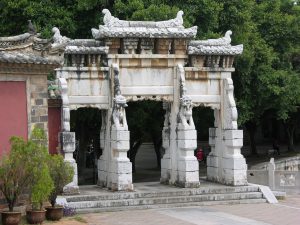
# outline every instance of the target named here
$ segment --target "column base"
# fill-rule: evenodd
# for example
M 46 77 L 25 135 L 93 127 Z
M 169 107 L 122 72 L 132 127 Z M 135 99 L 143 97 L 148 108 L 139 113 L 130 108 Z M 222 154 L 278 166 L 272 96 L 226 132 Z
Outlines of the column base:
M 198 188 L 200 187 L 200 183 L 199 181 L 197 182 L 179 182 L 175 184 L 177 186 L 183 188 Z
M 68 186 L 68 185 L 64 187 L 63 190 L 63 194 L 66 195 L 76 195 L 80 194 L 79 187 L 80 186 Z
M 111 181 L 109 189 L 111 189 L 113 191 L 133 191 L 132 176 L 132 174 L 118 174 L 114 173 L 109 175 L 112 177 L 112 181 Z

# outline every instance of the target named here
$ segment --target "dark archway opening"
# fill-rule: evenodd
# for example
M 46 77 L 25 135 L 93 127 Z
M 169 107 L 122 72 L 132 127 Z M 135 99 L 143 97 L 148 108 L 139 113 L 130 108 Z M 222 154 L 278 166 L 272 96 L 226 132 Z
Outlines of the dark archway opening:
M 76 136 L 76 149 L 74 153 L 74 159 L 76 160 L 78 168 L 78 185 L 97 184 L 97 160 L 101 154 L 100 145 L 99 141 L 100 141 L 101 115 L 101 111 L 96 108 L 79 108 L 79 109 L 71 111 L 71 115 L 70 122 L 72 132 L 75 132 Z
M 208 107 L 200 106 L 198 107 L 194 107 L 193 110 L 193 118 L 197 132 L 197 149 L 201 148 L 203 150 L 205 158 L 206 159 L 206 158 L 210 152 L 209 139 L 209 128 L 214 127 L 214 110 Z M 202 177 L 206 176 L 207 172 L 206 160 L 204 160 L 204 161 L 199 163 L 199 176 Z M 195 150 L 195 154 L 196 156 L 196 152 Z
M 162 131 L 164 119 L 164 111 L 162 107 L 162 102 L 146 100 L 146 101 L 133 102 L 129 102 L 126 111 L 126 115 L 129 129 L 130 133 L 130 149 L 128 152 L 128 157 L 132 163 L 133 171 L 133 182 L 139 182 L 160 181 L 160 166 L 162 154 L 161 150 L 162 148 Z

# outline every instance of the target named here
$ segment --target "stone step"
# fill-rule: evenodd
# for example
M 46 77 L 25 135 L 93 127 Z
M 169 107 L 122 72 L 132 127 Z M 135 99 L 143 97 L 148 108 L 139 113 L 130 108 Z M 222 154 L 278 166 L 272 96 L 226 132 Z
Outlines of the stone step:
M 83 195 L 69 196 L 65 196 L 66 200 L 69 202 L 95 201 L 106 200 L 132 199 L 143 198 L 154 198 L 161 197 L 186 196 L 190 196 L 210 194 L 221 194 L 238 193 L 259 192 L 259 188 L 256 186 L 243 186 L 239 187 L 233 187 L 211 188 L 186 189 L 180 189 L 172 191 L 163 191 L 159 192 L 155 191 L 149 192 L 131 192 L 115 193 L 109 192 L 104 194 L 94 195 Z
M 115 207 L 133 206 L 144 205 L 152 205 L 163 204 L 186 203 L 195 202 L 218 201 L 236 200 L 247 199 L 263 199 L 262 193 L 258 192 L 248 192 L 244 193 L 240 193 L 214 194 L 205 194 L 185 196 L 160 197 L 136 198 L 132 198 L 113 200 L 106 200 L 88 201 L 72 202 L 68 202 L 69 206 L 73 208 L 79 209 L 88 208 L 94 208 Z
M 76 209 L 77 214 L 78 213 L 90 213 L 109 212 L 116 211 L 137 210 L 149 209 L 166 208 L 185 207 L 202 206 L 223 205 L 244 204 L 249 204 L 266 203 L 266 199 L 238 199 L 240 200 L 212 201 L 194 202 L 180 203 L 166 204 L 146 205 L 129 206 L 117 207 L 112 207 L 92 208 L 88 208 Z

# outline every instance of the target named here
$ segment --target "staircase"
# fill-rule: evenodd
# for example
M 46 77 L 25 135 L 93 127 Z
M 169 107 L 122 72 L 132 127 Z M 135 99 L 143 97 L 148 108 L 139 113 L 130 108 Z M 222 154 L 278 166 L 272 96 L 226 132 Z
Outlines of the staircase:
M 77 212 L 86 213 L 108 211 L 115 211 L 135 209 L 163 208 L 174 207 L 197 206 L 205 206 L 221 204 L 232 204 L 255 203 L 265 203 L 267 199 L 264 199 L 262 194 L 257 186 L 247 186 L 235 187 L 220 185 L 216 184 L 202 187 L 195 189 L 179 188 L 162 185 L 156 182 L 149 182 L 135 188 L 137 191 L 129 192 L 113 192 L 105 191 L 95 186 L 88 186 L 80 187 L 82 195 L 70 196 L 65 196 L 68 203 L 69 207 L 75 208 Z

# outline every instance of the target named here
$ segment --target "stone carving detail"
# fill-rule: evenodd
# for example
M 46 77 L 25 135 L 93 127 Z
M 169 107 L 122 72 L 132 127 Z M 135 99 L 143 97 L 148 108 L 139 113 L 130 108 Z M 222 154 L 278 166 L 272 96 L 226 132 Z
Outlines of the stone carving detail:
M 34 35 L 34 34 L 38 33 L 36 31 L 36 29 L 32 23 L 31 20 L 28 20 L 28 31 L 29 33 Z
M 231 41 L 231 37 L 230 36 L 232 35 L 232 31 L 230 30 L 228 30 L 225 34 L 225 36 L 221 38 L 216 39 L 200 40 L 192 41 L 190 42 L 190 46 L 196 46 L 200 45 L 211 46 L 223 46 L 230 45 Z
M 70 39 L 66 37 L 61 36 L 58 28 L 54 27 L 52 30 L 54 34 L 53 38 L 49 39 L 45 39 L 39 38 L 40 34 L 36 32 L 34 27 L 30 20 L 28 26 L 29 32 L 21 35 L 10 37 L 0 37 L 0 50 L 2 51 L 0 54 L 0 61 L 4 62 L 15 63 L 38 64 L 45 64 L 54 65 L 58 66 L 63 64 L 64 60 L 64 51 L 67 44 L 69 43 Z
M 171 107 L 169 102 L 163 101 L 163 108 L 166 112 L 164 118 L 164 127 L 169 127 L 170 123 L 170 119 Z
M 232 32 L 233 31 L 229 30 L 225 33 L 225 36 L 221 38 L 217 39 L 199 40 L 191 41 L 189 44 L 188 50 L 188 54 L 193 55 L 237 55 L 242 53 L 243 49 L 243 45 L 231 46 L 231 36 Z
M 69 104 L 68 91 L 67 82 L 65 78 L 59 78 L 59 89 L 61 94 L 62 102 L 62 113 L 61 124 L 62 124 L 61 128 L 63 132 L 69 132 L 70 130 L 70 113 Z
M 114 99 L 114 103 L 112 116 L 113 124 L 116 128 L 118 131 L 118 129 L 127 130 L 128 128 L 126 117 L 125 108 L 126 106 L 127 108 L 126 99 L 125 97 L 121 95 L 120 85 L 119 78 L 119 68 L 117 64 L 113 64 L 114 82 L 114 95 L 115 95 Z
M 225 79 L 224 80 L 224 129 L 232 130 L 236 130 L 237 128 L 237 123 L 238 115 L 235 101 L 234 96 L 234 89 L 233 82 L 231 78 L 227 78 Z
M 95 29 L 92 29 L 92 34 L 95 39 L 110 37 L 129 38 L 173 38 L 191 38 L 196 36 L 197 30 L 196 26 L 189 28 L 185 29 L 183 26 L 183 11 L 178 11 L 176 18 L 170 20 L 154 22 L 155 21 L 127 21 L 121 20 L 111 15 L 110 11 L 106 9 L 103 9 L 104 19 L 103 18 L 104 25 L 99 25 L 99 30 Z
M 60 46 L 65 46 L 70 42 L 70 38 L 65 37 L 60 34 L 60 30 L 56 27 L 53 27 L 52 30 L 53 34 L 54 32 L 53 39 L 53 44 L 50 46 L 53 48 L 62 47 Z
M 184 13 L 180 10 L 177 14 L 176 18 L 164 21 L 160 21 L 156 22 L 152 21 L 130 21 L 120 20 L 117 18 L 111 15 L 110 11 L 107 9 L 103 9 L 102 12 L 104 15 L 103 21 L 105 26 L 110 27 L 151 27 L 162 28 L 175 27 L 179 27 L 183 28 L 183 19 L 182 17 Z
M 185 75 L 183 66 L 179 64 L 178 67 L 178 69 L 180 77 L 180 102 L 179 117 L 179 121 L 178 121 L 183 127 L 188 128 L 194 129 L 195 127 L 192 115 L 192 110 L 193 106 L 192 99 L 191 100 L 190 96 L 186 95 L 186 92 Z

